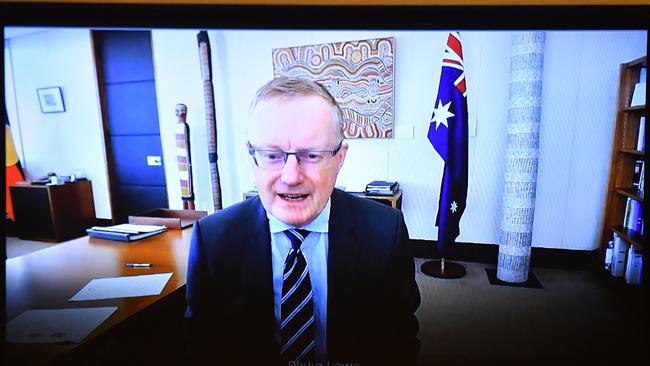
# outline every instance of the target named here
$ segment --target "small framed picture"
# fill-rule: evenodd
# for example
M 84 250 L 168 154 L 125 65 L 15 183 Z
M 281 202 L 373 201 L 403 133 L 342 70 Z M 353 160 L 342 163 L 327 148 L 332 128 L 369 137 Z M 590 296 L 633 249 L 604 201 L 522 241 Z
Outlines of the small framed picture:
M 60 87 L 49 87 L 47 88 L 41 88 L 37 89 L 37 92 L 42 113 L 50 113 L 65 112 L 65 107 Z

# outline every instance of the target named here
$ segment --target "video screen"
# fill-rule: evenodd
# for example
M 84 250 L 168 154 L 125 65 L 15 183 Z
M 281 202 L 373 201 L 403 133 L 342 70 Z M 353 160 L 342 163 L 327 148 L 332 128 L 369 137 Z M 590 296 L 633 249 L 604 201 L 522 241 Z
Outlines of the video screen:
M 613 353 L 595 346 L 620 328 L 629 333 L 616 344 L 642 348 L 644 329 L 629 319 L 642 313 L 636 292 L 621 299 L 599 286 L 602 296 L 572 285 L 593 277 L 571 267 L 571 257 L 595 263 L 617 277 L 626 277 L 626 263 L 603 262 L 620 239 L 635 256 L 644 258 L 643 188 L 644 184 L 648 35 L 648 7 L 633 7 L 625 9 L 543 7 L 539 10 L 502 7 L 356 7 L 174 6 L 116 6 L 83 8 L 52 8 L 59 17 L 30 16 L 20 7 L 15 19 L 3 16 L 4 97 L 7 150 L 7 186 L 24 182 L 47 185 L 90 180 L 95 223 L 106 225 L 126 223 L 129 216 L 155 209 L 204 211 L 209 215 L 257 196 L 264 187 L 257 187 L 249 129 L 252 103 L 260 86 L 277 76 L 296 76 L 320 82 L 341 106 L 346 157 L 336 176 L 336 189 L 366 197 L 371 182 L 398 183 L 391 191 L 372 198 L 401 211 L 413 246 L 433 248 L 420 257 L 414 249 L 422 305 L 416 314 L 420 323 L 420 365 L 470 363 L 475 361 L 530 360 L 542 353 L 533 343 L 548 344 L 548 360 L 575 360 L 580 354 L 615 359 Z M 492 291 L 485 277 L 484 265 L 465 264 L 469 274 L 450 286 L 425 276 L 419 268 L 434 251 L 450 250 L 460 262 L 465 254 L 488 250 L 492 267 L 497 263 L 497 247 L 521 232 L 529 258 L 531 248 L 571 256 L 559 259 L 569 274 L 538 270 L 539 292 Z M 446 201 L 446 182 L 449 150 L 439 148 L 436 132 L 460 121 L 464 122 L 465 169 L 463 202 Z M 460 244 L 462 249 L 440 248 L 439 218 L 460 209 L 457 232 L 449 246 Z M 14 221 L 23 211 L 8 197 L 6 220 Z M 7 239 L 38 227 L 22 224 Z M 592 306 L 603 311 L 601 317 L 581 311 Z M 462 108 L 445 93 L 451 93 L 465 104 Z M 516 342 L 529 335 L 532 346 Z M 636 350 L 625 358 L 643 359 Z M 461 294 L 466 284 L 477 288 Z M 614 321 L 631 321 L 621 328 Z M 631 303 L 630 315 L 621 315 Z

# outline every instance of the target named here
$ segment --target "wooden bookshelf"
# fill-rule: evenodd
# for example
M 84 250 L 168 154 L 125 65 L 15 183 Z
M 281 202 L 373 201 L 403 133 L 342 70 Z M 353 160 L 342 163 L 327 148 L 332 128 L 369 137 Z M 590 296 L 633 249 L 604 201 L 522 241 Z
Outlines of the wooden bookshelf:
M 639 192 L 633 185 L 635 160 L 646 161 L 645 152 L 637 149 L 637 142 L 641 118 L 647 115 L 646 105 L 636 106 L 630 106 L 635 85 L 639 80 L 641 68 L 647 68 L 646 56 L 621 65 L 614 138 L 604 217 L 600 241 L 600 250 L 603 261 L 608 242 L 616 232 L 625 241 L 632 244 L 636 250 L 644 252 L 644 262 L 647 257 L 647 236 L 625 227 L 626 203 L 629 198 L 641 203 L 642 210 L 645 214 L 645 208 L 643 192 Z M 647 275 L 644 275 L 644 281 L 647 285 Z
M 616 191 L 617 193 L 626 197 L 628 197 L 640 202 L 643 203 L 644 199 L 644 197 L 639 195 L 638 191 L 632 188 L 617 188 Z
M 613 232 L 617 233 L 622 239 L 634 245 L 636 249 L 641 250 L 643 249 L 643 242 L 642 244 L 643 236 L 639 232 L 620 226 L 612 227 Z

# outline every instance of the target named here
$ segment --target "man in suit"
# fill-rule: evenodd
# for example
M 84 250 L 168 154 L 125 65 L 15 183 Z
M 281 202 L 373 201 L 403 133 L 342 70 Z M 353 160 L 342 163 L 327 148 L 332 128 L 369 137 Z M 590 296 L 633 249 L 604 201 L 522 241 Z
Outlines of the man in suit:
M 225 365 L 249 364 L 300 365 L 405 365 L 416 363 L 419 347 L 417 338 L 418 324 L 414 314 L 420 303 L 420 296 L 414 275 L 414 263 L 408 247 L 408 232 L 401 212 L 373 201 L 353 196 L 334 188 L 337 175 L 343 164 L 349 146 L 343 142 L 342 115 L 337 103 L 324 87 L 305 79 L 281 77 L 266 83 L 258 92 L 251 106 L 248 128 L 248 147 L 259 196 L 229 207 L 200 220 L 195 224 L 189 257 L 186 321 L 192 358 L 202 363 L 210 361 Z

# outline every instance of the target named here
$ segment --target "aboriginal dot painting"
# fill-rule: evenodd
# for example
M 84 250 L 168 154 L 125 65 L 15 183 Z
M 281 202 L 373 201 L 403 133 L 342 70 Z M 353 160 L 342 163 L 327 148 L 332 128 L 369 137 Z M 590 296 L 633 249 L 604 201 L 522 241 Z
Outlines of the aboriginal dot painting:
M 283 75 L 308 78 L 324 85 L 341 106 L 344 122 L 344 134 L 346 138 L 393 138 L 394 72 L 394 37 L 373 39 L 281 48 L 273 49 L 273 63 L 275 77 Z

